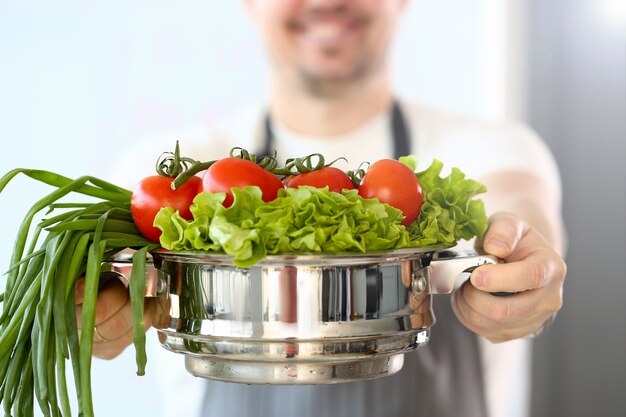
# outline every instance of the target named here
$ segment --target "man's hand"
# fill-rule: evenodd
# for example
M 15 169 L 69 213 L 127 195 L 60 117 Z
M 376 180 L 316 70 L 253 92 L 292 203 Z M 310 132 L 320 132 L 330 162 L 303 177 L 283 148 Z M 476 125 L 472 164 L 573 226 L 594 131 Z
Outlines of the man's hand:
M 133 326 L 131 305 L 128 291 L 122 282 L 116 279 L 111 279 L 99 292 L 96 307 L 95 325 L 93 351 L 93 356 L 103 359 L 111 359 L 119 355 L 128 346 L 133 342 Z M 144 322 L 147 330 L 150 326 L 161 327 L 165 326 L 168 320 L 167 313 L 165 309 L 156 298 L 146 298 L 144 309 Z M 77 281 L 75 289 L 75 297 L 78 328 L 81 329 L 82 309 L 84 290 L 84 278 Z
M 502 342 L 534 334 L 561 308 L 563 284 L 566 273 L 566 266 L 564 260 L 543 238 L 540 234 L 513 214 L 505 213 L 497 213 L 490 217 L 489 227 L 482 242 L 483 250 L 504 260 L 503 264 L 482 266 L 473 272 L 470 280 L 453 294 L 453 306 L 459 321 L 471 330 L 493 342 Z M 510 292 L 516 294 L 508 296 L 493 296 L 492 292 Z

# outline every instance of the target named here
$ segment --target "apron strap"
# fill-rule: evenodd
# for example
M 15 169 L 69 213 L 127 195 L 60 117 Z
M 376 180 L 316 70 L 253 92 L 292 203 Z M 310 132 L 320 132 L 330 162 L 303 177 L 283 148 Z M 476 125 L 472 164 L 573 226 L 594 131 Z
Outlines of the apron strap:
M 402 156 L 408 156 L 411 152 L 411 139 L 410 132 L 403 113 L 397 100 L 393 101 L 391 120 L 391 128 L 393 143 L 394 158 L 398 159 Z

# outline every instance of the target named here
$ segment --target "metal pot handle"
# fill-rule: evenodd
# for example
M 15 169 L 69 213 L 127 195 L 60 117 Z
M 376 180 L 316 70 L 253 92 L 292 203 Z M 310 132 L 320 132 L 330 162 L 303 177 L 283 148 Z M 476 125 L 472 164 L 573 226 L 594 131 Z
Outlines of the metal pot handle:
M 108 281 L 112 279 L 119 279 L 128 288 L 132 269 L 132 256 L 127 256 L 123 255 L 118 255 L 111 259 L 103 261 L 101 265 L 100 282 L 100 287 Z M 158 297 L 165 289 L 166 284 L 160 276 L 158 271 L 154 266 L 150 256 L 146 263 L 146 272 L 144 297 Z
M 486 264 L 497 264 L 503 261 L 492 255 L 480 254 L 473 250 L 455 251 L 457 250 L 442 250 L 434 253 L 433 257 L 428 267 L 430 276 L 430 294 L 447 294 L 459 287 L 468 280 L 473 270 L 479 266 Z M 511 295 L 511 293 L 492 293 L 495 295 Z

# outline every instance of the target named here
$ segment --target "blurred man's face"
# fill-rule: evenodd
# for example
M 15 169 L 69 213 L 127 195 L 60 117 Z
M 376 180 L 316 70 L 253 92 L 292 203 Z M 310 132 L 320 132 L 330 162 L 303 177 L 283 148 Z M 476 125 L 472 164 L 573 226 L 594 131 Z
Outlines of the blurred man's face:
M 251 12 L 258 23 L 268 48 L 277 75 L 302 83 L 313 92 L 330 93 L 341 87 L 361 79 L 384 68 L 388 47 L 404 2 L 400 0 L 248 0 Z

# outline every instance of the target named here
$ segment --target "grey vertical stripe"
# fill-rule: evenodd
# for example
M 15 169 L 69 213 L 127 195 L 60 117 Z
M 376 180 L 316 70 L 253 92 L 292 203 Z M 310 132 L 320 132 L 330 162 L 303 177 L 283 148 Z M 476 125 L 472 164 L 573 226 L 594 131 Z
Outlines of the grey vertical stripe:
M 397 375 L 373 381 L 331 385 L 289 386 L 248 385 L 208 381 L 202 417 L 263 417 L 267 416 L 294 417 L 444 417 L 487 417 L 479 351 L 476 336 L 459 323 L 453 313 L 448 296 L 434 296 L 433 301 L 437 322 L 433 327 L 430 342 L 423 349 L 405 355 L 405 365 Z

